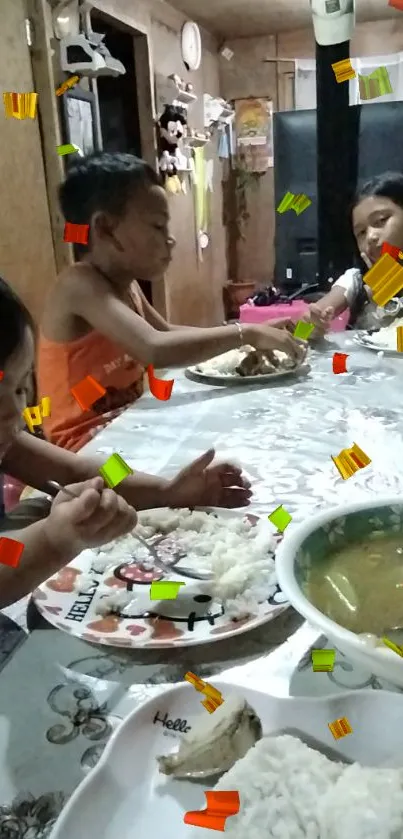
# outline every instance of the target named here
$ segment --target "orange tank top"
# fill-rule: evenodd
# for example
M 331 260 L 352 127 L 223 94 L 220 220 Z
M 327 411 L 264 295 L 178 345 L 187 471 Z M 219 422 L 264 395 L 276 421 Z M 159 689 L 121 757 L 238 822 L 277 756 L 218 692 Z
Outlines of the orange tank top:
M 129 356 L 120 345 L 113 342 L 94 329 L 88 334 L 74 341 L 60 343 L 48 340 L 41 332 L 38 344 L 38 397 L 49 396 L 51 405 L 51 416 L 43 420 L 43 426 L 46 437 L 49 441 L 68 450 L 77 451 L 129 405 L 139 398 L 143 392 L 144 365 Z M 71 389 L 89 374 L 107 390 L 104 396 L 97 400 L 90 409 L 83 411 L 72 394 Z M 144 317 L 141 299 L 132 286 L 131 295 L 136 313 Z

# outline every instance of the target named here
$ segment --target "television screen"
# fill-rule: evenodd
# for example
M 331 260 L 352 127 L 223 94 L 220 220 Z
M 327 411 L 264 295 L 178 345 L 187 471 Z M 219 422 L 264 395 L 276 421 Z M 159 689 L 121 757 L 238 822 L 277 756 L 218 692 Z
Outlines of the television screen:
M 297 194 L 304 193 L 312 200 L 312 205 L 298 216 L 292 209 L 282 214 L 276 213 L 275 248 L 275 282 L 289 292 L 305 283 L 313 283 L 318 280 L 317 235 L 317 170 L 316 147 L 316 110 L 297 110 L 274 113 L 274 175 L 276 208 L 287 191 Z M 400 140 L 403 130 L 403 102 L 386 102 L 353 106 L 349 107 L 352 129 L 358 118 L 358 182 L 351 185 L 353 192 L 368 179 L 387 170 L 403 171 L 403 145 Z M 351 264 L 353 264 L 353 246 L 351 245 Z

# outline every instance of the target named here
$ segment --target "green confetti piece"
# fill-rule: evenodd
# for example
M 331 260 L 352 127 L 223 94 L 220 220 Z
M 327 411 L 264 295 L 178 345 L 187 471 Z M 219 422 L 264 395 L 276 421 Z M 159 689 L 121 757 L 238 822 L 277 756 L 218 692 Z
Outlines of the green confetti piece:
M 336 655 L 335 650 L 321 650 L 311 650 L 313 671 L 316 672 L 325 671 L 332 672 L 334 668 L 335 656 Z
M 154 581 L 151 583 L 150 600 L 172 600 L 177 598 L 180 586 L 186 586 L 185 582 L 167 581 Z
M 292 208 L 298 216 L 312 204 L 312 202 L 306 195 L 302 194 L 297 196 L 295 200 Z
M 129 475 L 134 473 L 132 470 L 119 454 L 113 454 L 99 470 L 99 472 L 109 487 L 113 488 L 116 486 Z
M 307 340 L 315 328 L 315 325 L 307 322 L 302 321 L 298 321 L 294 331 L 293 336 L 305 340 Z
M 75 145 L 71 144 L 64 144 L 57 146 L 57 152 L 59 156 L 63 156 L 68 154 L 77 152 L 77 148 Z
M 283 532 L 292 520 L 292 516 L 288 512 L 281 504 L 280 506 L 273 511 L 268 517 L 269 521 L 271 521 L 278 530 L 278 531 Z
M 277 208 L 277 212 L 281 213 L 285 212 L 291 208 L 295 199 L 295 195 L 291 192 L 287 192 Z

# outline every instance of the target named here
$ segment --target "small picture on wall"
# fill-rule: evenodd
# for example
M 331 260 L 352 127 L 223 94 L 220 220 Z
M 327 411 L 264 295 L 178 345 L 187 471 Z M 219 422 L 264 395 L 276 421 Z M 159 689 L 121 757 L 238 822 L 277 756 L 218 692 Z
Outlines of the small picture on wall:
M 242 159 L 244 167 L 249 171 L 261 173 L 273 166 L 273 127 L 272 123 L 273 105 L 271 100 L 264 98 L 235 100 L 235 122 L 234 126 L 237 146 L 237 156 Z
M 74 89 L 65 93 L 62 98 L 64 123 L 65 141 L 77 146 L 85 156 L 97 150 L 95 130 L 95 97 L 91 92 L 75 87 Z

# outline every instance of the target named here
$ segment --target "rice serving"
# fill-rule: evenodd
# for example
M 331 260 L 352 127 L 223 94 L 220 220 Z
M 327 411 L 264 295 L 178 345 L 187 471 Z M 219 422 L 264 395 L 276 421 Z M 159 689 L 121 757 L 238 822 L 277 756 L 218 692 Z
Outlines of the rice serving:
M 234 516 L 229 518 L 200 511 L 179 510 L 140 511 L 136 531 L 147 540 L 157 534 L 174 535 L 175 545 L 186 554 L 182 563 L 190 568 L 207 570 L 213 573 L 212 581 L 204 584 L 215 599 L 225 604 L 227 617 L 238 618 L 257 613 L 259 604 L 270 596 L 277 581 L 275 570 L 274 551 L 276 545 L 271 524 L 263 519 L 254 525 L 245 517 Z M 103 547 L 93 559 L 91 569 L 100 574 L 126 561 L 132 561 L 133 556 L 144 558 L 152 566 L 152 559 L 133 536 L 129 534 Z M 133 600 L 134 592 L 112 592 L 108 589 L 107 596 L 102 598 L 100 605 L 103 614 L 123 608 Z
M 287 735 L 275 737 L 264 737 L 231 769 L 224 774 L 216 786 L 216 790 L 238 790 L 240 798 L 239 814 L 226 818 L 225 833 L 231 839 L 400 839 L 403 835 L 403 769 L 370 768 L 333 762 L 320 753 L 308 747 L 298 739 Z M 199 835 L 198 831 L 190 834 L 189 839 Z

